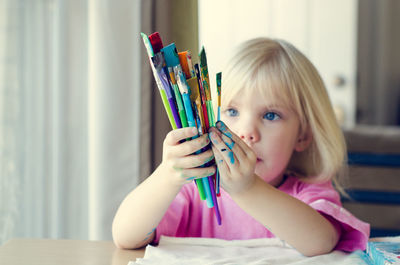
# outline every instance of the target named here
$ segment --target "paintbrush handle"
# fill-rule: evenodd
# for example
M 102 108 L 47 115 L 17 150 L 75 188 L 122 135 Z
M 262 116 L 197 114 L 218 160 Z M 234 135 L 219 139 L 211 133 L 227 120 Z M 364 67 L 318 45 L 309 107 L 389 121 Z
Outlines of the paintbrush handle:
M 212 198 L 212 194 L 210 186 L 210 183 L 208 178 L 211 178 L 209 177 L 203 177 L 205 178 L 201 178 L 203 185 L 205 189 L 206 199 L 207 207 L 210 208 L 214 207 L 214 203 Z M 211 181 L 212 183 L 212 180 Z
M 189 127 L 195 127 L 197 128 L 195 120 L 193 114 L 193 110 L 192 110 L 190 98 L 188 94 L 183 92 L 182 97 L 185 109 L 187 119 Z
M 184 104 L 189 126 L 192 127 L 196 127 L 195 119 L 194 119 L 192 107 L 189 95 L 186 93 L 182 93 L 182 97 Z M 213 197 L 212 191 L 212 187 L 210 187 L 210 182 L 209 184 L 208 178 L 202 178 L 202 181 L 205 192 L 207 205 L 210 209 L 211 208 L 215 205 L 214 204 L 212 197 Z
M 215 118 L 213 110 L 213 108 L 211 100 L 207 100 L 209 101 L 206 101 L 207 112 L 208 114 L 210 128 L 212 126 L 215 126 Z
M 182 127 L 188 127 L 187 119 L 181 96 L 178 86 L 175 84 L 173 84 L 173 86 L 176 102 L 178 109 L 178 111 L 182 125 Z
M 214 184 L 213 180 L 211 176 L 210 176 L 208 177 L 207 177 L 211 191 L 212 199 L 214 206 L 215 213 L 217 220 L 218 224 L 221 225 L 221 217 L 220 213 L 216 196 L 216 193 L 214 189 Z
M 200 199 L 202 200 L 206 200 L 206 194 L 204 188 L 203 183 L 201 179 L 197 179 L 195 180 L 198 190 Z
M 172 115 L 177 129 L 178 128 L 182 128 L 182 126 L 180 118 L 178 113 L 175 107 L 175 100 L 173 98 L 169 98 L 168 101 L 171 109 Z
M 203 101 L 202 106 L 202 108 L 204 120 L 204 124 L 205 126 L 207 132 L 210 126 L 209 125 L 209 121 L 208 117 L 207 108 L 206 104 Z
M 159 90 L 160 92 L 161 98 L 165 109 L 170 123 L 172 128 L 175 129 L 177 129 L 177 126 L 175 122 L 174 117 L 171 110 L 166 94 L 164 90 Z

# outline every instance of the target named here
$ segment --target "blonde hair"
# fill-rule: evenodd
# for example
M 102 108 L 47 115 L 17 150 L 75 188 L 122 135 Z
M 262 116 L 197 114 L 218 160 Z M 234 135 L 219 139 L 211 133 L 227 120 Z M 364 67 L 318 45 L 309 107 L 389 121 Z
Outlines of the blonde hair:
M 311 133 L 312 139 L 310 146 L 304 152 L 294 152 L 288 164 L 287 171 L 292 172 L 309 182 L 320 182 L 332 179 L 336 182 L 336 175 L 345 164 L 346 146 L 343 134 L 337 121 L 325 86 L 318 72 L 311 62 L 298 50 L 292 45 L 285 41 L 265 38 L 257 38 L 245 42 L 239 47 L 223 72 L 222 89 L 222 105 L 228 104 L 237 93 L 251 93 L 256 90 L 260 91 L 262 95 L 276 99 L 282 105 L 291 109 L 298 116 L 300 123 L 300 133 Z

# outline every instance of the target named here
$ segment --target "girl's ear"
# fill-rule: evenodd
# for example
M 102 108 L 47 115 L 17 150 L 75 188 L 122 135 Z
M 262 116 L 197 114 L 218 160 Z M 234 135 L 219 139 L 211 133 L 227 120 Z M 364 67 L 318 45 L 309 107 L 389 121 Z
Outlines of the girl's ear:
M 312 138 L 312 133 L 309 127 L 304 133 L 300 134 L 298 139 L 295 145 L 295 151 L 300 152 L 301 152 L 307 149 L 307 148 L 311 143 L 313 136 Z

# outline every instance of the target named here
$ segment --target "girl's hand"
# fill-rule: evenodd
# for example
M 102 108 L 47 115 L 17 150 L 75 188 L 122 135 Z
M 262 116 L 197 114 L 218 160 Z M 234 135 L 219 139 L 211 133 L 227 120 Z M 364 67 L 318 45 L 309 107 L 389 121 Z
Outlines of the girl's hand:
M 193 154 L 197 151 L 207 146 L 210 142 L 208 135 L 207 133 L 195 139 L 183 141 L 194 136 L 198 135 L 197 129 L 193 127 L 187 127 L 174 130 L 168 133 L 163 144 L 163 154 L 161 166 L 166 173 L 165 175 L 173 185 L 183 186 L 185 184 L 195 179 L 209 176 L 214 174 L 216 170 L 215 166 L 201 168 L 201 166 L 215 158 L 211 149 L 199 154 Z
M 255 168 L 257 157 L 250 147 L 229 129 L 227 127 L 222 121 L 218 121 L 215 128 L 210 128 L 209 132 L 212 143 L 212 148 L 219 171 L 221 184 L 225 191 L 226 191 L 230 194 L 239 193 L 250 187 L 255 179 Z

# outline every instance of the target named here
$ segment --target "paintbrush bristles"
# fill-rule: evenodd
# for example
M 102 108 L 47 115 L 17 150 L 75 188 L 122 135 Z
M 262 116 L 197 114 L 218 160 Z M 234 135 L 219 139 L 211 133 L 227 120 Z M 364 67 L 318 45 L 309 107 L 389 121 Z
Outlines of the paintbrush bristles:
M 207 60 L 205 50 L 203 46 L 199 55 L 200 59 L 200 63 L 201 67 L 206 66 L 207 66 Z
M 200 124 L 202 129 L 202 133 L 205 129 L 205 124 L 201 106 L 201 97 L 198 85 L 197 78 L 195 77 L 193 77 L 189 79 L 188 78 L 187 82 L 189 86 L 191 91 L 190 98 L 193 104 L 196 109 L 196 114 L 199 118 L 200 120 Z
M 179 89 L 181 94 L 183 94 L 185 93 L 190 95 L 190 89 L 187 84 L 186 79 L 182 70 L 180 67 L 174 67 L 174 71 L 177 78 L 177 81 Z
M 191 78 L 191 74 L 189 68 L 187 57 L 188 52 L 186 51 L 182 52 L 180 52 L 178 53 L 179 59 L 182 69 L 185 74 L 186 79 L 187 79 Z
M 162 39 L 161 38 L 159 33 L 157 32 L 152 33 L 154 34 L 149 35 L 149 37 L 148 37 L 152 46 L 154 54 L 158 53 L 163 47 Z
M 202 49 L 199 55 L 200 57 L 200 61 L 201 77 L 203 86 L 207 101 L 211 100 L 211 94 L 209 80 L 207 63 L 206 54 L 203 46 Z
M 165 60 L 168 67 L 174 67 L 180 64 L 178 54 L 176 47 L 174 43 L 172 43 L 167 46 L 161 49 L 161 50 L 164 54 Z
M 193 66 L 192 60 L 191 53 L 189 50 L 186 55 L 187 57 L 187 59 L 188 67 L 192 78 L 193 77 L 195 76 L 195 72 Z
M 206 100 L 205 94 L 202 82 L 201 77 L 199 66 L 200 65 L 196 64 L 194 66 L 196 76 L 198 83 L 199 92 L 201 96 L 202 101 L 203 101 L 205 104 Z
M 221 106 L 221 83 L 222 73 L 220 72 L 216 74 L 217 91 L 218 97 L 218 106 Z
M 187 79 L 187 83 L 190 88 L 191 93 L 190 96 L 191 101 L 195 102 L 200 95 L 199 92 L 198 85 L 196 77 L 192 77 L 194 78 Z

